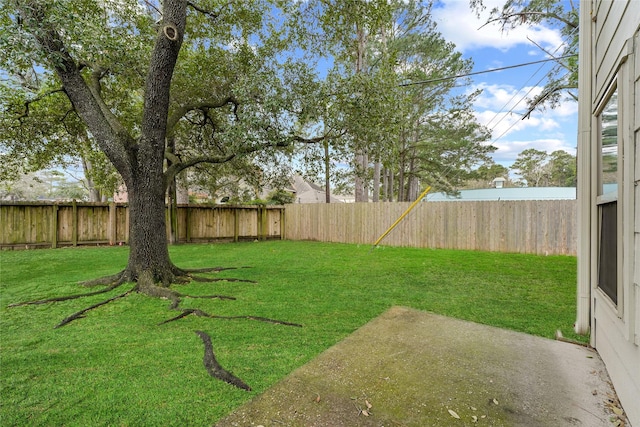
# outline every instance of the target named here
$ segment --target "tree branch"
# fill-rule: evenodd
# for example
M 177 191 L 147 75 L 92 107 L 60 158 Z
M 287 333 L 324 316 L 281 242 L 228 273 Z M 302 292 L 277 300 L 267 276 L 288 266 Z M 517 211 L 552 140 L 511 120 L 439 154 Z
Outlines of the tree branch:
M 216 164 L 226 163 L 239 155 L 235 153 L 219 156 L 205 156 L 197 157 L 185 162 L 180 161 L 178 157 L 174 155 L 173 158 L 179 161 L 171 164 L 164 173 L 164 181 L 165 191 L 169 184 L 177 174 L 186 169 L 203 163 Z
M 195 10 L 201 13 L 210 17 L 215 20 L 219 17 L 219 14 L 206 10 L 196 5 L 192 2 L 191 1 L 187 1 L 187 5 L 191 7 Z
M 295 142 L 308 143 L 318 143 L 328 138 L 327 135 L 314 138 L 304 138 L 296 135 L 287 140 L 281 141 L 274 143 L 261 144 L 245 147 L 233 153 L 229 153 L 216 156 L 202 156 L 193 158 L 187 161 L 182 161 L 175 155 L 170 154 L 172 160 L 178 160 L 168 167 L 164 174 L 164 181 L 165 189 L 176 175 L 187 168 L 195 166 L 202 163 L 217 164 L 225 163 L 232 160 L 237 157 L 249 154 L 269 148 L 286 148 Z
M 29 116 L 29 108 L 30 104 L 35 103 L 44 99 L 47 97 L 56 93 L 65 93 L 64 88 L 57 88 L 59 89 L 54 89 L 46 92 L 32 99 L 24 101 L 24 112 L 15 117 L 18 120 Z
M 164 152 L 167 136 L 171 81 L 182 44 L 186 27 L 186 14 L 187 2 L 183 0 L 164 0 L 163 5 L 163 18 L 161 24 L 164 30 L 158 32 L 150 59 L 148 71 L 145 82 L 143 114 L 141 128 L 141 139 L 139 145 L 139 151 L 132 163 L 137 163 L 141 157 L 147 165 L 160 165 L 164 159 Z
M 30 1 L 25 4 L 18 3 L 18 13 L 31 23 L 30 30 L 40 46 L 43 52 L 47 54 L 50 64 L 60 78 L 65 92 L 76 110 L 98 142 L 101 148 L 117 168 L 122 171 L 128 171 L 130 165 L 127 159 L 124 145 L 132 140 L 130 136 L 114 117 L 109 117 L 105 114 L 108 109 L 96 93 L 90 87 L 84 79 L 76 62 L 67 49 L 60 34 L 47 22 L 43 5 L 36 1 Z
M 542 93 L 533 99 L 530 106 L 526 112 L 522 116 L 521 120 L 529 118 L 532 112 L 540 105 L 554 94 L 563 90 L 576 89 L 575 85 L 559 85 L 552 88 Z M 570 92 L 567 93 L 571 96 L 577 101 L 577 97 Z
M 528 12 L 517 12 L 506 14 L 500 15 L 499 17 L 495 18 L 489 20 L 479 28 L 479 29 L 493 22 L 502 21 L 502 25 L 503 29 L 510 20 L 515 17 L 519 17 L 524 21 L 529 15 L 540 17 L 554 19 L 559 21 L 572 28 L 573 29 L 578 28 L 578 25 L 573 22 L 566 19 L 554 13 L 550 12 L 541 12 L 532 11 Z M 515 25 L 512 22 L 511 25 Z
M 234 105 L 234 113 L 236 112 L 240 102 L 232 95 L 226 95 L 218 97 L 212 97 L 206 100 L 199 102 L 195 102 L 182 105 L 175 109 L 169 117 L 167 121 L 167 135 L 172 135 L 178 122 L 188 113 L 192 111 L 205 109 L 218 108 L 224 107 L 225 105 L 232 104 Z
M 570 72 L 574 72 L 576 70 L 573 70 L 568 66 L 564 63 L 552 53 L 550 52 L 533 40 L 528 36 L 527 35 L 527 39 L 533 44 L 541 50 L 547 55 L 553 59 L 555 59 L 558 64 L 559 64 Z

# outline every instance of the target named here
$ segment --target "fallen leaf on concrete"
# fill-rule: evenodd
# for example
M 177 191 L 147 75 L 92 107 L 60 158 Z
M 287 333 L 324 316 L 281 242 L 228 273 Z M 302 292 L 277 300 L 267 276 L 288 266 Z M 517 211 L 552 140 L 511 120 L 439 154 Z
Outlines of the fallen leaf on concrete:
M 611 408 L 612 410 L 615 414 L 620 416 L 623 415 L 624 411 L 620 408 L 612 405 Z
M 448 411 L 449 413 L 453 418 L 460 419 L 460 416 L 454 411 L 450 409 Z

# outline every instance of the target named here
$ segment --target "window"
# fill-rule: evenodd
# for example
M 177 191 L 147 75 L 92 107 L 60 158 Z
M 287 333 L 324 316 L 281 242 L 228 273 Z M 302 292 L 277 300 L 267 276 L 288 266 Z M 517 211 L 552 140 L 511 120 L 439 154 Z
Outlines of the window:
M 611 202 L 600 205 L 600 228 L 599 251 L 598 287 L 611 299 L 614 304 L 617 304 L 617 220 L 617 202 Z
M 598 248 L 598 286 L 610 299 L 616 306 L 618 302 L 618 212 L 617 204 L 619 172 L 619 142 L 618 91 L 615 85 L 609 91 L 608 96 L 601 111 L 598 116 L 599 131 L 598 140 L 598 211 L 599 225 Z
M 599 195 L 612 195 L 617 192 L 618 175 L 618 91 L 616 87 L 609 97 L 602 111 L 599 116 L 600 128 L 600 153 L 599 160 L 600 178 Z

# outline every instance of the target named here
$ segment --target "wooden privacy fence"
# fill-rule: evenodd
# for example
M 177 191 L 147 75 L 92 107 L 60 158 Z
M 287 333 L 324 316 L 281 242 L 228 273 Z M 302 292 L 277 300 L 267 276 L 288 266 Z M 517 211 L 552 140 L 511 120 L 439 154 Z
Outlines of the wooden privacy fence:
M 129 239 L 129 210 L 127 204 L 103 203 L 66 203 L 4 202 L 0 204 L 0 248 L 58 247 L 62 246 L 127 244 Z M 177 213 L 177 237 L 179 242 L 231 241 L 281 238 L 281 224 L 283 220 L 283 207 L 179 205 Z M 171 233 L 167 229 L 167 237 Z
M 576 255 L 576 200 L 537 201 L 422 202 L 380 243 L 384 245 L 477 250 L 523 253 Z M 292 204 L 285 207 L 180 205 L 177 214 L 177 237 L 179 242 L 231 241 L 265 239 L 313 240 L 371 245 L 406 210 L 410 203 L 356 203 L 352 204 Z M 0 206 L 0 248 L 52 247 L 86 245 L 127 244 L 129 239 L 128 209 L 127 204 L 3 202 Z
M 382 241 L 380 245 L 476 250 L 517 253 L 575 255 L 577 247 L 577 200 L 533 200 L 529 201 L 478 201 L 422 202 Z M 287 205 L 285 212 L 285 235 L 288 240 L 311 240 L 372 245 L 381 234 L 409 207 L 411 203 L 356 203 L 352 204 L 301 204 Z

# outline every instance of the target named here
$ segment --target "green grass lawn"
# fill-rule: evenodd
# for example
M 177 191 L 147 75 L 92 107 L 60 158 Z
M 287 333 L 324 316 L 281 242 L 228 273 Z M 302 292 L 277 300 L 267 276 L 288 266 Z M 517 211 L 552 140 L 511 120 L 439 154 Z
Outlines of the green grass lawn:
M 170 248 L 173 261 L 180 267 L 249 266 L 253 268 L 220 272 L 217 276 L 256 280 L 257 284 L 238 282 L 194 283 L 182 286 L 181 293 L 197 295 L 222 294 L 237 297 L 235 301 L 196 299 L 185 299 L 181 307 L 197 307 L 216 315 L 253 315 L 303 324 L 303 329 L 248 320 L 223 320 L 190 316 L 158 327 L 159 323 L 177 314 L 166 309 L 169 302 L 134 294 L 89 312 L 86 317 L 56 330 L 52 328 L 67 315 L 124 291 L 123 287 L 107 294 L 52 304 L 6 308 L 9 303 L 85 292 L 76 282 L 118 272 L 127 264 L 127 247 L 87 248 L 0 252 L 0 425 L 105 426 L 205 426 L 213 423 L 393 305 L 402 305 L 450 316 L 552 338 L 557 328 L 573 339 L 572 326 L 575 319 L 576 257 L 540 256 L 480 252 L 380 247 L 371 252 L 369 246 L 307 242 L 276 241 L 272 242 L 175 246 Z M 206 331 L 211 337 L 218 362 L 254 388 L 248 393 L 210 377 L 202 365 L 203 345 L 195 330 Z

